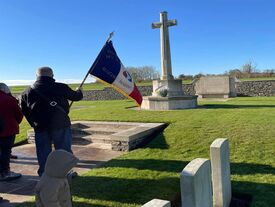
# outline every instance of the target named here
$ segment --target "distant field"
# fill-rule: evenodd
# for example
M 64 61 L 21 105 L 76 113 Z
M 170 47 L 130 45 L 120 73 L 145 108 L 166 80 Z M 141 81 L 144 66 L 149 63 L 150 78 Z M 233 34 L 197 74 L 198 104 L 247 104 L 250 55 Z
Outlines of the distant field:
M 102 90 L 106 87 L 109 87 L 105 84 L 101 83 L 86 83 L 88 84 L 84 84 L 83 89 L 86 90 Z M 27 86 L 12 86 L 11 89 L 12 93 L 20 93 L 24 91 L 27 87 L 30 87 L 26 85 Z M 76 89 L 81 84 L 68 84 L 72 89 Z

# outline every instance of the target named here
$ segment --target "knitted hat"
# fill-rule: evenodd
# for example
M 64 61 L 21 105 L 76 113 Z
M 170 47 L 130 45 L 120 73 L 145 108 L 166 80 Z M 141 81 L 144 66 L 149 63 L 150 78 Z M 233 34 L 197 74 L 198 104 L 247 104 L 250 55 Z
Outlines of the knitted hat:
M 42 67 L 38 68 L 36 72 L 36 76 L 38 77 L 42 76 L 53 77 L 53 70 L 49 67 L 45 66 L 47 67 Z
M 11 93 L 9 87 L 4 83 L 0 83 L 0 91 L 1 91 L 7 94 Z

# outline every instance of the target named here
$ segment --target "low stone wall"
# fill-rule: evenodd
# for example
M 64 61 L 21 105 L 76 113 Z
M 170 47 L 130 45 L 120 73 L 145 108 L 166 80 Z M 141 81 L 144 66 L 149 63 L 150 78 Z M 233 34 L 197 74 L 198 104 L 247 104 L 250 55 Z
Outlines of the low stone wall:
M 236 88 L 237 96 L 275 96 L 275 80 L 271 80 L 267 81 L 249 81 L 237 82 L 236 84 Z
M 275 80 L 269 80 L 267 81 L 250 81 L 236 82 L 236 88 L 237 96 L 275 96 Z M 112 88 L 111 87 L 107 87 L 106 89 L 100 90 L 84 91 L 84 100 L 114 100 L 127 99 L 127 98 Z M 195 82 L 194 82 L 190 84 L 183 84 L 183 90 L 186 95 L 195 95 Z M 143 97 L 144 96 L 151 96 L 152 92 L 152 86 L 140 86 L 138 87 Z M 19 98 L 21 94 L 17 93 L 19 94 L 13 94 L 14 96 Z
M 250 97 L 261 96 L 275 96 L 275 80 L 264 80 L 260 81 L 248 81 L 236 82 L 236 90 L 237 96 L 246 96 Z M 184 84 L 183 86 L 183 90 L 185 94 L 190 95 L 195 95 L 195 84 L 194 82 L 190 84 Z
M 84 99 L 82 100 L 113 100 L 128 99 L 114 89 L 110 87 L 109 87 L 102 90 L 96 90 L 88 91 L 84 91 Z M 142 95 L 143 96 L 151 96 L 152 94 L 152 86 L 139 86 L 138 88 Z M 195 95 L 194 84 L 184 84 L 183 86 L 183 90 L 186 95 Z
M 102 90 L 98 90 L 84 91 L 84 96 L 83 100 L 115 100 L 126 99 L 128 98 L 124 96 L 111 87 L 107 87 Z M 142 86 L 140 87 L 139 88 L 140 93 L 141 91 L 142 96 L 147 96 L 151 95 L 152 91 L 152 86 Z

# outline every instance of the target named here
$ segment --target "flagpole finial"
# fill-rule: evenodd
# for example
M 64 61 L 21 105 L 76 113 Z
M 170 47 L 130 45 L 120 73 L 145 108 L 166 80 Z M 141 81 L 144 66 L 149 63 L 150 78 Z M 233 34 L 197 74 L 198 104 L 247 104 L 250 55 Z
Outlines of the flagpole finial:
M 107 41 L 108 42 L 109 42 L 114 34 L 114 31 L 110 33 L 108 38 Z

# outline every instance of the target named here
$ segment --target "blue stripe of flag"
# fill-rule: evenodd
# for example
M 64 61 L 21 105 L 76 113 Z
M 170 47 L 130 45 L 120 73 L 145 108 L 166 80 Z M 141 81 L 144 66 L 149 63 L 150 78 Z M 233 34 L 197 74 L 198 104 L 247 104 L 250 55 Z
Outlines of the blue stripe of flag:
M 90 71 L 90 74 L 95 76 L 100 79 L 110 84 L 112 84 L 118 75 L 121 68 L 121 62 L 116 53 L 111 41 L 108 41 L 102 49 L 96 60 L 91 68 L 94 70 Z

